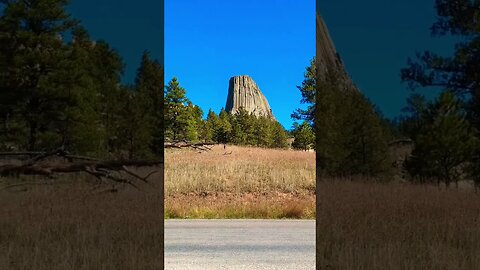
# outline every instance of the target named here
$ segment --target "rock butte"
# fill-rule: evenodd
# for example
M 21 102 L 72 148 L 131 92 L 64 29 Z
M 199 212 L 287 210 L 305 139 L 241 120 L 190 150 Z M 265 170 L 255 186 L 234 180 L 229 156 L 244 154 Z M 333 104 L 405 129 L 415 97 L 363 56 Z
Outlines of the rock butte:
M 229 82 L 228 95 L 225 109 L 228 112 L 235 114 L 241 108 L 245 109 L 249 113 L 254 115 L 258 117 L 263 116 L 275 119 L 273 115 L 272 111 L 267 100 L 251 77 L 244 75 L 240 76 L 236 76 L 231 78 Z
M 316 21 L 316 38 L 317 46 L 316 57 L 318 70 L 318 74 L 321 79 L 324 79 L 327 74 L 329 70 L 338 74 L 339 76 L 339 85 L 338 83 L 339 90 L 354 91 L 359 91 L 347 73 L 343 63 L 337 51 L 331 38 L 327 27 L 324 21 L 321 16 L 317 12 Z

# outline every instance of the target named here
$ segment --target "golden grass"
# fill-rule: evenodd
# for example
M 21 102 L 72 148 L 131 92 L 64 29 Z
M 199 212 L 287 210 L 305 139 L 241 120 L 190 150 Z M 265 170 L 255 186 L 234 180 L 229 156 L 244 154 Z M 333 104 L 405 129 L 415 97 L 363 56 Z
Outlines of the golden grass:
M 196 219 L 280 219 L 284 218 L 291 219 L 315 219 L 315 195 L 272 194 L 268 195 L 242 194 L 231 194 L 219 193 L 206 196 L 207 197 L 187 195 L 170 196 L 165 199 L 165 218 Z
M 480 263 L 480 195 L 471 191 L 441 190 L 432 186 L 421 186 L 393 184 L 358 183 L 336 181 L 338 182 L 322 182 L 319 187 L 319 218 L 317 222 L 317 260 L 321 269 L 479 269 Z
M 96 194 L 91 192 L 92 186 L 84 182 L 57 186 L 34 186 L 25 191 L 0 191 L 0 269 L 37 269 L 41 270 L 64 269 L 159 269 L 163 263 L 163 223 L 161 194 L 158 185 L 160 177 L 152 178 L 152 186 L 144 186 L 145 191 L 141 192 L 131 189 L 120 190 L 116 193 L 108 193 Z
M 225 150 L 222 145 L 216 145 L 212 151 L 200 153 L 192 150 L 170 150 L 166 152 L 165 161 L 165 218 L 171 218 L 315 218 L 315 153 L 309 152 L 234 146 L 228 146 Z
M 213 147 L 213 151 L 200 153 L 190 150 L 172 150 L 166 151 L 165 162 L 165 195 L 182 193 L 223 192 L 235 192 L 239 193 L 250 192 L 263 192 L 276 191 L 290 193 L 290 192 L 315 191 L 315 153 L 309 152 L 231 146 L 224 150 L 222 144 Z M 226 152 L 232 155 L 224 155 Z

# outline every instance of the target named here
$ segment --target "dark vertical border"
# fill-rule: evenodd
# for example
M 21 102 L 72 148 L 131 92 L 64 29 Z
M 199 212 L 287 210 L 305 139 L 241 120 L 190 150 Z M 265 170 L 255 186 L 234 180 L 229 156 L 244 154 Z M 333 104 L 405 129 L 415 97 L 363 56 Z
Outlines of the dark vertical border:
M 316 212 L 316 269 L 320 269 L 320 256 L 318 255 L 319 245 L 319 237 L 320 233 L 319 225 L 320 225 L 319 221 L 321 217 L 320 215 L 321 211 L 320 196 L 320 174 L 318 173 L 319 169 L 319 160 L 318 151 L 316 151 Z M 320 70 L 318 61 L 320 53 L 319 34 L 320 21 L 319 14 L 319 1 L 321 0 L 316 0 L 316 60 L 315 64 L 316 66 L 316 81 L 319 82 L 319 70 Z M 318 119 L 318 108 L 316 108 L 315 111 L 314 130 L 316 135 L 315 138 L 316 149 L 318 149 L 319 142 L 318 141 L 319 136 L 318 135 L 318 123 L 317 125 Z M 315 96 L 315 105 L 319 104 L 319 96 L 317 93 Z M 316 87 L 316 94 L 318 91 L 319 84 L 317 82 Z
M 160 187 L 160 199 L 161 205 L 160 209 L 161 221 L 160 227 L 161 233 L 161 240 L 160 238 L 161 243 L 160 248 L 161 246 L 160 254 L 161 258 L 160 263 L 161 261 L 161 269 L 165 268 L 164 252 L 165 248 L 164 241 L 165 237 L 164 223 L 165 225 L 164 206 L 164 159 L 165 153 L 162 145 L 162 154 L 161 159 L 162 163 L 160 173 L 161 182 Z M 164 51 L 164 11 L 165 9 L 164 0 L 160 0 L 161 4 L 161 10 L 159 11 L 160 15 L 160 26 L 159 24 L 161 35 L 161 44 L 159 44 L 161 47 L 161 54 L 158 60 L 163 68 L 162 81 L 162 89 L 165 84 L 164 78 L 165 74 Z M 164 112 L 163 107 L 160 108 L 162 117 L 164 117 L 163 112 Z M 162 93 L 161 103 L 164 104 L 164 96 Z M 162 120 L 162 130 L 164 130 L 164 123 Z M 163 135 L 162 141 L 164 141 L 164 137 Z

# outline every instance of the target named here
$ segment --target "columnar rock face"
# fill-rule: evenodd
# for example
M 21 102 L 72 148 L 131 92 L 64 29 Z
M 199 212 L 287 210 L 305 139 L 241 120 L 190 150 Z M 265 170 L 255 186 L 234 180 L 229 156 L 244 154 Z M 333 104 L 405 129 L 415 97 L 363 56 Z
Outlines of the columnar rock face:
M 245 109 L 247 112 L 252 114 L 258 117 L 261 116 L 265 116 L 274 119 L 272 111 L 269 105 L 267 100 L 258 87 L 254 81 L 248 76 L 245 75 L 241 76 L 236 76 L 231 78 L 229 82 L 228 96 L 225 109 L 226 111 L 234 114 L 241 108 Z
M 319 77 L 322 79 L 326 77 L 328 71 L 336 73 L 336 76 L 339 76 L 339 86 L 340 90 L 346 90 L 359 91 L 349 76 L 346 71 L 343 63 L 339 55 L 336 50 L 333 42 L 331 38 L 327 27 L 324 21 L 317 12 L 316 21 L 316 36 L 317 40 L 316 49 L 317 47 L 316 56 Z

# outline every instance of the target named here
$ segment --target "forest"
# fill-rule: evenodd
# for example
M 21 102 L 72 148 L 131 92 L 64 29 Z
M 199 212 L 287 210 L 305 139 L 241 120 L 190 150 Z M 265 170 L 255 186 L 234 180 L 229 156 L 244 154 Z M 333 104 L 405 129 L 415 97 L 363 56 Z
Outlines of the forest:
M 386 119 L 360 92 L 346 93 L 338 88 L 340 75 L 333 68 L 323 71 L 322 80 L 317 81 L 316 112 L 304 114 L 306 118 L 315 119 L 317 154 L 317 173 L 325 176 L 348 177 L 356 175 L 391 180 L 392 164 L 397 157 L 393 156 L 392 142 L 399 141 L 411 142 L 412 151 L 405 156 L 401 166 L 404 171 L 406 180 L 415 183 L 444 183 L 447 187 L 462 180 L 474 181 L 476 188 L 480 183 L 480 133 L 480 73 L 479 50 L 480 46 L 478 1 L 460 1 L 438 0 L 434 2 L 438 17 L 431 27 L 431 34 L 436 37 L 454 37 L 457 41 L 453 55 L 445 56 L 427 50 L 407 60 L 407 66 L 400 71 L 401 79 L 412 92 L 401 115 L 392 119 Z M 434 91 L 434 98 L 427 98 L 428 91 Z M 313 104 L 315 99 L 310 98 L 308 103 Z M 308 95 L 302 92 L 305 98 L 316 94 Z
M 0 1 L 0 150 L 12 152 L 25 151 L 51 151 L 58 149 L 72 153 L 110 159 L 128 159 L 161 156 L 163 152 L 163 116 L 160 108 L 163 103 L 163 68 L 159 62 L 151 58 L 147 50 L 141 56 L 141 64 L 137 71 L 135 81 L 132 85 L 121 83 L 125 65 L 120 54 L 105 41 L 91 39 L 86 29 L 66 12 L 67 1 L 57 0 L 53 1 Z

